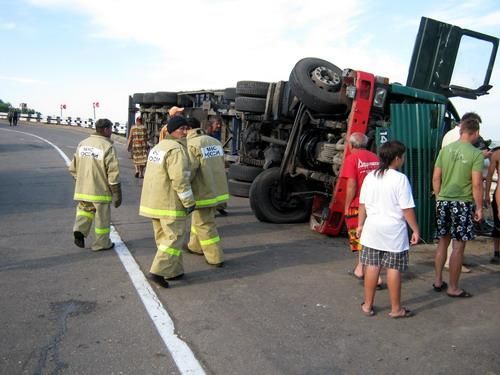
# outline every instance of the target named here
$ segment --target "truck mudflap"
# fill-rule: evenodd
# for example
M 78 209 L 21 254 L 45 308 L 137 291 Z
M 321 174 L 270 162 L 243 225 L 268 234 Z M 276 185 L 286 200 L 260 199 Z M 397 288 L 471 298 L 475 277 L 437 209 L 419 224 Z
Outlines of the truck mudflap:
M 319 233 L 335 236 L 339 235 L 342 229 L 344 222 L 344 209 L 346 190 L 346 178 L 337 178 L 332 197 L 329 201 L 326 196 L 317 195 L 313 197 L 312 209 L 310 219 L 310 225 L 311 229 Z M 356 91 L 352 104 L 351 111 L 349 116 L 344 153 L 344 159 L 351 153 L 351 149 L 347 140 L 352 133 L 357 132 L 366 134 L 373 100 L 376 80 L 375 75 L 357 70 L 354 83 Z M 342 176 L 342 166 L 339 176 Z

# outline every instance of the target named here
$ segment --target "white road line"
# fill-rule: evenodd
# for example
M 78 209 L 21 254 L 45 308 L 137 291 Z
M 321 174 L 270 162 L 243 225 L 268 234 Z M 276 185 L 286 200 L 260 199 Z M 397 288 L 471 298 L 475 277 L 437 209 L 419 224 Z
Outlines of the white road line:
M 111 226 L 110 238 L 115 244 L 115 251 L 127 272 L 147 311 L 178 368 L 181 374 L 201 375 L 206 373 L 187 344 L 175 334 L 175 329 L 173 321 L 145 277 L 137 263 L 128 249 L 121 239 L 114 226 Z M 63 159 L 67 166 L 71 161 L 61 149 L 51 142 L 37 135 L 30 133 L 7 129 L 0 128 L 2 130 L 20 133 L 38 138 L 52 146 L 60 155 Z
M 39 139 L 47 143 L 53 147 L 60 155 L 63 159 L 67 167 L 69 165 L 71 161 L 70 160 L 62 150 L 57 146 L 48 140 L 34 134 L 15 130 L 7 129 L 0 128 L 0 130 L 1 130 L 29 135 Z
M 205 374 L 205 372 L 187 344 L 176 335 L 174 324 L 172 320 L 158 298 L 126 246 L 122 241 L 115 228 L 112 225 L 110 238 L 115 244 L 115 250 L 129 275 L 147 311 L 173 358 L 179 370 L 183 374 Z

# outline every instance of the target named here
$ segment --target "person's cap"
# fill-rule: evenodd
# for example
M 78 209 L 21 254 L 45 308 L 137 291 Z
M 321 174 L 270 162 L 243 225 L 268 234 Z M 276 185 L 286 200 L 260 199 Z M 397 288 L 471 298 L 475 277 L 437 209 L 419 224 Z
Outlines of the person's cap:
M 170 108 L 168 112 L 169 116 L 171 117 L 175 116 L 175 114 L 179 112 L 183 112 L 184 111 L 184 107 L 180 107 L 174 106 Z
M 186 118 L 182 116 L 175 116 L 170 119 L 167 124 L 167 130 L 171 135 L 174 131 L 183 126 L 189 126 L 189 125 Z
M 112 122 L 108 119 L 98 119 L 95 124 L 95 128 L 98 129 L 110 128 L 113 126 Z
M 201 128 L 200 127 L 201 125 L 199 120 L 193 117 L 187 119 L 188 125 L 193 129 Z

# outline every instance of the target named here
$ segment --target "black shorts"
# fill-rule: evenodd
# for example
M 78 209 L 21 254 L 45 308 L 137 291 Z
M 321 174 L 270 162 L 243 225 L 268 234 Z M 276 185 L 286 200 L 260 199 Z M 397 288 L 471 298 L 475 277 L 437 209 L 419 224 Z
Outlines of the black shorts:
M 498 209 L 495 197 L 496 195 L 496 189 L 494 195 L 493 193 L 493 198 L 491 203 L 492 207 L 493 214 L 494 220 L 494 228 L 492 232 L 492 237 L 495 238 L 500 238 L 500 220 L 498 217 Z
M 453 239 L 461 241 L 468 241 L 475 238 L 473 219 L 475 208 L 472 202 L 449 201 L 439 200 L 436 203 L 436 229 L 438 238 L 448 235 Z

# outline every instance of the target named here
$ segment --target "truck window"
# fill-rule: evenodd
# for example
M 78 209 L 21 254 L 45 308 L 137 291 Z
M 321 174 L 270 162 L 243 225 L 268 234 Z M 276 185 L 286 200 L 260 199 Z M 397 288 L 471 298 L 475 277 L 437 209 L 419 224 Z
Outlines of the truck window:
M 440 94 L 449 97 L 460 97 L 475 99 L 479 96 L 487 94 L 492 87 L 489 83 L 498 48 L 498 38 L 490 36 L 424 17 L 422 17 L 419 30 L 414 48 L 406 85 L 412 87 Z
M 461 39 L 455 64 L 451 80 L 451 85 L 473 88 L 480 87 L 485 82 L 486 74 L 488 70 L 489 60 L 494 48 L 492 43 L 465 35 L 463 35 Z

